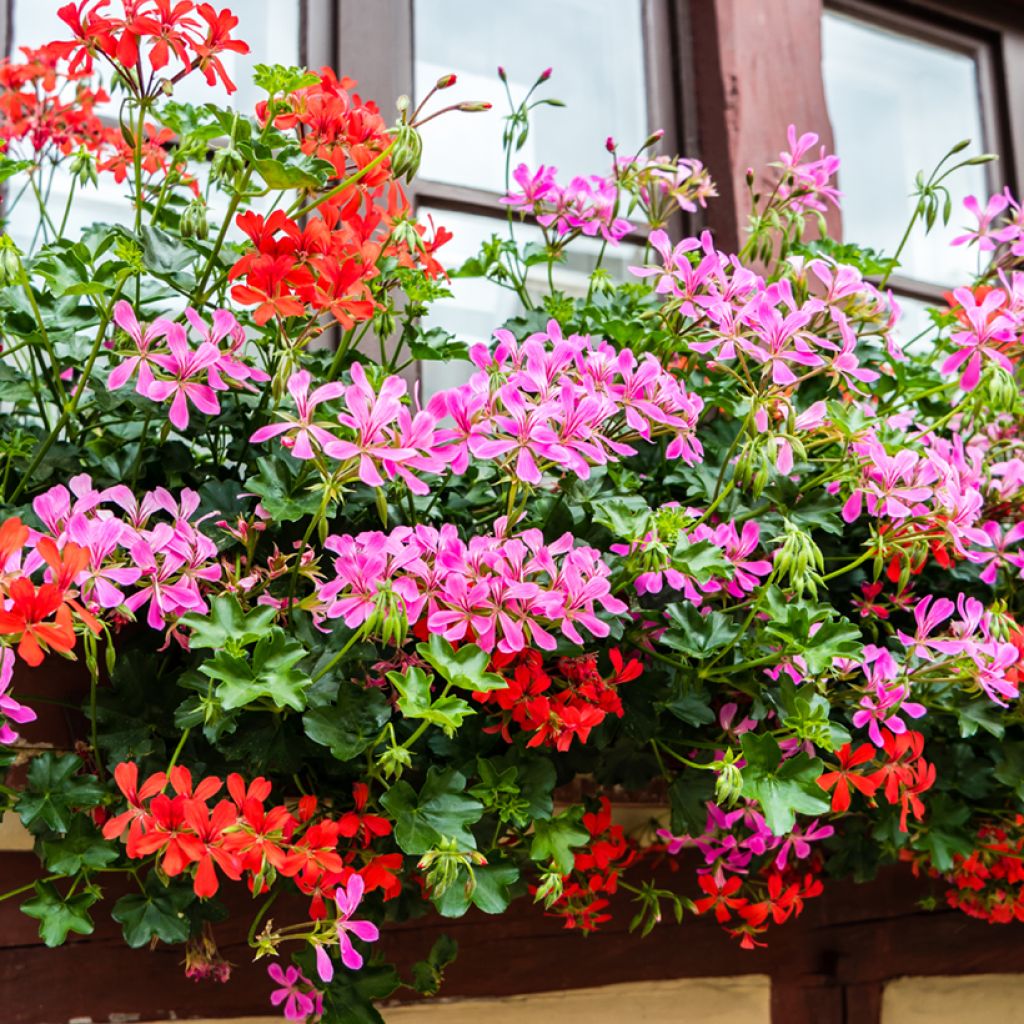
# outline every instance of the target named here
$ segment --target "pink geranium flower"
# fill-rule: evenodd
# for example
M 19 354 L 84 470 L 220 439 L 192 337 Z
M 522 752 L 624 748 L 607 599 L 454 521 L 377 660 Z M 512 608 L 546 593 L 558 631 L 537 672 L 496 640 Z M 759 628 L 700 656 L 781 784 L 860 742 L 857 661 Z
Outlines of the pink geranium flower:
M 122 299 L 115 304 L 113 317 L 114 321 L 134 342 L 135 352 L 124 359 L 109 375 L 107 385 L 109 390 L 118 390 L 137 372 L 136 390 L 141 395 L 149 398 L 149 389 L 154 379 L 152 370 L 156 364 L 152 349 L 155 343 L 166 337 L 173 324 L 169 319 L 159 318 L 142 328 L 130 303 Z
M 198 378 L 217 364 L 222 356 L 216 345 L 206 341 L 193 351 L 189 346 L 185 332 L 181 325 L 173 324 L 167 331 L 168 354 L 157 354 L 152 358 L 158 367 L 170 375 L 170 379 L 155 379 L 148 386 L 146 396 L 160 403 L 172 398 L 169 419 L 178 430 L 185 430 L 189 424 L 189 402 L 206 415 L 218 415 L 221 409 L 215 389 Z
M 287 388 L 296 404 L 296 416 L 281 413 L 282 422 L 261 427 L 250 436 L 250 442 L 261 443 L 284 433 L 283 443 L 295 458 L 306 460 L 316 457 L 314 447 L 323 449 L 338 439 L 328 430 L 326 424 L 312 420 L 317 405 L 343 396 L 347 386 L 340 382 L 332 382 L 319 386 L 310 393 L 311 374 L 303 369 L 291 375 L 288 381 Z
M 361 903 L 364 892 L 364 883 L 360 874 L 353 874 L 347 886 L 339 885 L 335 894 L 338 916 L 334 924 L 343 964 L 351 970 L 359 970 L 363 964 L 363 957 L 355 948 L 351 939 L 352 934 L 366 942 L 375 942 L 379 937 L 379 930 L 372 922 L 352 917 Z M 323 946 L 317 944 L 316 951 L 318 973 L 322 981 L 330 983 L 334 975 L 333 963 Z

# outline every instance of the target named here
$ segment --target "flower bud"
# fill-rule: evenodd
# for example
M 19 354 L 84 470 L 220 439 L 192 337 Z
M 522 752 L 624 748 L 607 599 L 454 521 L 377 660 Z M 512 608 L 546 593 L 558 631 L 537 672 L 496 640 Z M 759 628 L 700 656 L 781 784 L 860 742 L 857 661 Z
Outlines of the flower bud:
M 6 285 L 18 282 L 21 278 L 22 268 L 20 254 L 9 235 L 4 234 L 0 240 L 0 285 Z
M 183 238 L 194 237 L 203 240 L 208 237 L 209 230 L 206 205 L 202 199 L 196 198 L 187 205 L 180 218 L 180 230 Z
M 411 181 L 418 171 L 422 156 L 422 140 L 417 130 L 412 126 L 403 121 L 395 129 L 396 135 L 390 158 L 392 171 L 397 180 L 404 178 L 407 182 Z
M 463 112 L 482 112 L 490 110 L 493 106 L 490 102 L 478 101 L 469 101 L 458 104 L 456 109 Z
M 449 73 L 440 77 L 437 81 L 435 87 L 436 89 L 441 90 L 446 89 L 456 84 L 457 79 L 457 75 L 453 73 Z
M 719 769 L 715 784 L 715 801 L 722 806 L 729 806 L 735 802 L 740 795 L 743 783 L 741 769 L 732 761 L 732 755 L 731 751 L 726 754 L 726 759 L 719 763 Z
M 616 143 L 612 136 L 608 136 L 605 142 L 605 146 L 606 150 L 610 153 L 614 153 L 617 147 Z
M 551 78 L 553 68 L 549 67 L 543 70 L 537 80 L 538 83 L 541 83 Z

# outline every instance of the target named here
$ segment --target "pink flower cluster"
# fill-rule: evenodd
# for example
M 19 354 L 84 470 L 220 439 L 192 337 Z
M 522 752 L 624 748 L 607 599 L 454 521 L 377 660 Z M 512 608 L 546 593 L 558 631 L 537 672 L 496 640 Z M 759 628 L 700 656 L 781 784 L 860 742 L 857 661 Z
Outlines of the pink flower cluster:
M 1001 707 L 1019 696 L 1016 667 L 1021 654 L 1016 645 L 1006 640 L 1000 622 L 979 600 L 959 594 L 956 604 L 948 598 L 933 598 L 930 594 L 919 600 L 914 608 L 915 632 L 913 637 L 899 630 L 896 635 L 908 652 L 924 662 L 936 663 L 969 686 L 975 686 Z M 948 622 L 943 631 L 935 636 L 936 631 Z M 945 655 L 945 661 L 940 662 L 936 655 Z
M 907 727 L 900 714 L 916 719 L 926 715 L 926 708 L 921 704 L 908 700 L 910 683 L 901 666 L 888 650 L 874 645 L 866 645 L 861 660 L 855 664 L 863 671 L 866 681 L 864 692 L 852 717 L 852 724 L 857 728 L 867 727 L 870 739 L 880 749 L 884 743 L 881 727 L 886 727 L 895 735 L 900 735 L 907 731 Z M 848 670 L 854 665 L 844 659 L 839 667 Z
M 699 608 L 708 594 L 721 593 L 741 601 L 759 585 L 762 578 L 771 572 L 772 564 L 770 560 L 753 557 L 760 540 L 760 527 L 755 521 L 747 521 L 739 531 L 732 521 L 715 525 L 701 524 L 681 536 L 688 547 L 706 541 L 720 549 L 731 570 L 731 575 L 724 579 L 716 578 L 700 583 L 673 567 L 673 552 L 681 538 L 674 535 L 670 544 L 655 529 L 648 532 L 643 538 L 629 545 L 611 545 L 611 551 L 623 557 L 637 557 L 643 567 L 635 582 L 638 594 L 659 594 L 665 585 L 671 589 L 683 592 L 687 600 Z M 690 511 L 697 517 L 701 512 L 695 509 Z
M 592 468 L 636 453 L 632 441 L 670 434 L 666 455 L 691 464 L 700 460 L 703 451 L 695 433 L 703 401 L 690 393 L 650 354 L 639 358 L 628 349 L 616 350 L 605 341 L 575 334 L 565 338 L 555 320 L 520 344 L 509 331 L 496 331 L 497 346 L 475 345 L 469 355 L 479 370 L 466 385 L 437 393 L 425 409 L 413 412 L 404 401 L 408 385 L 400 377 L 387 377 L 376 392 L 358 363 L 352 366 L 353 384 L 329 383 L 310 391 L 311 379 L 305 370 L 293 375 L 288 385 L 297 413 L 281 412 L 281 422 L 262 427 L 252 435 L 253 442 L 264 442 L 278 435 L 296 458 L 313 459 L 319 454 L 350 463 L 352 476 L 373 487 L 400 476 L 414 493 L 425 494 L 430 490 L 419 473 L 465 472 L 471 458 L 494 460 L 522 482 L 539 485 L 544 471 L 556 468 L 587 478 Z M 334 423 L 314 418 L 317 406 L 338 399 L 342 408 Z M 454 420 L 454 427 L 440 426 L 446 416 Z
M 114 307 L 114 321 L 127 335 L 134 348 L 121 354 L 122 360 L 110 373 L 107 383 L 108 390 L 118 390 L 135 377 L 135 390 L 142 396 L 159 403 L 171 400 L 169 420 L 179 430 L 185 430 L 190 422 L 189 404 L 208 416 L 220 413 L 218 393 L 234 388 L 252 388 L 251 382 L 263 383 L 271 379 L 266 372 L 243 361 L 242 350 L 245 344 L 245 331 L 227 309 L 214 310 L 211 324 L 206 324 L 195 310 L 188 308 L 185 315 L 201 341 L 193 348 L 183 325 L 162 317 L 144 326 L 140 324 L 131 305 L 122 299 Z
M 598 236 L 615 245 L 633 228 L 630 222 L 617 216 L 618 190 L 614 179 L 595 175 L 573 178 L 566 186 L 557 182 L 557 168 L 542 165 L 532 172 L 525 163 L 515 169 L 513 176 L 522 191 L 504 196 L 499 202 L 521 212 L 532 214 L 543 228 L 552 228 L 558 237 L 580 234 L 591 237 Z
M 959 288 L 954 291 L 955 308 L 960 320 L 960 328 L 952 332 L 951 339 L 958 348 L 941 363 L 940 373 L 949 374 L 961 370 L 960 385 L 965 391 L 972 391 L 979 385 L 985 364 L 993 363 L 1012 376 L 1016 368 L 1004 350 L 1017 343 L 1024 325 L 1024 274 L 1017 272 L 1008 277 L 1002 276 L 1006 287 L 989 289 L 979 303 L 969 288 Z
M 698 207 L 706 207 L 708 199 L 717 195 L 717 190 L 707 170 L 699 160 L 658 155 L 653 157 L 641 156 L 619 158 L 617 165 L 620 182 L 628 189 L 636 192 L 647 213 L 657 212 L 661 220 L 661 211 L 668 201 L 676 209 L 691 213 L 696 212 Z
M 689 392 L 650 353 L 639 358 L 629 349 L 617 350 L 603 340 L 575 334 L 565 337 L 556 321 L 550 320 L 545 331 L 528 336 L 521 344 L 508 330 L 495 331 L 497 346 L 474 345 L 469 356 L 479 370 L 466 385 L 437 394 L 427 407 L 438 417 L 451 416 L 456 426 L 439 431 L 438 438 L 455 473 L 464 473 L 470 457 L 500 460 L 519 480 L 539 485 L 544 468 L 556 466 L 586 479 L 592 466 L 603 465 L 636 453 L 631 442 L 638 438 L 648 441 L 664 433 L 671 437 L 665 457 L 695 464 L 704 453 L 695 431 L 704 402 Z
M 928 433 L 922 437 L 920 451 L 908 446 L 904 435 L 895 454 L 891 454 L 873 429 L 851 444 L 851 452 L 860 462 L 858 477 L 842 509 L 844 522 L 852 523 L 865 513 L 901 526 L 919 518 L 932 536 L 939 530 L 960 556 L 984 562 L 992 557 L 984 554 L 979 558 L 970 549 L 990 549 L 994 539 L 992 527 L 982 523 L 985 501 L 978 449 L 967 451 L 959 437 L 949 441 Z M 1003 546 L 1017 538 L 1011 532 L 1009 540 L 999 541 Z
M 963 205 L 973 216 L 977 222 L 977 228 L 965 229 L 965 233 L 953 239 L 952 245 L 974 244 L 981 250 L 988 253 L 997 250 L 1000 246 L 1008 245 L 1013 256 L 1024 256 L 1024 210 L 1007 187 L 1000 193 L 990 196 L 983 209 L 976 196 L 970 195 L 964 199 Z
M 664 828 L 656 833 L 666 844 L 666 852 L 673 856 L 688 847 L 696 848 L 704 858 L 704 866 L 698 869 L 699 874 L 711 874 L 719 885 L 723 884 L 726 874 L 746 874 L 753 859 L 775 851 L 774 867 L 782 872 L 790 866 L 790 859 L 801 861 L 811 855 L 811 843 L 833 836 L 834 828 L 829 825 L 820 825 L 817 818 L 804 826 L 796 826 L 786 836 L 778 836 L 771 832 L 763 816 L 750 804 L 728 811 L 709 800 L 704 832 L 698 836 L 676 835 Z
M 383 606 L 395 601 L 411 625 L 425 617 L 428 629 L 452 641 L 471 640 L 487 651 L 517 652 L 529 646 L 551 651 L 556 647 L 555 630 L 577 645 L 585 643 L 581 629 L 596 637 L 607 637 L 610 628 L 599 616 L 599 609 L 614 616 L 625 612 L 627 605 L 612 594 L 607 566 L 596 549 L 575 545 L 570 533 L 549 544 L 536 528 L 510 535 L 506 518 L 497 520 L 494 533 L 461 540 L 454 526 L 397 528 L 388 533 L 376 532 L 328 537 L 323 546 L 334 554 L 334 576 L 317 587 L 323 618 L 341 618 L 349 628 L 359 628 Z
M 249 439 L 257 444 L 281 435 L 283 444 L 297 458 L 307 460 L 316 458 L 319 451 L 331 459 L 350 463 L 352 476 L 369 486 L 378 487 L 399 476 L 414 494 L 427 494 L 430 488 L 416 475 L 421 472 L 440 473 L 446 466 L 443 454 L 437 450 L 436 416 L 421 410 L 413 413 L 403 400 L 407 392 L 407 383 L 398 376 L 385 377 L 378 392 L 368 379 L 360 363 L 351 367 L 352 385 L 332 381 L 310 391 L 312 380 L 308 371 L 299 371 L 289 378 L 288 389 L 296 405 L 296 413 L 280 412 L 281 422 L 259 428 Z M 318 405 L 339 399 L 342 409 L 333 422 L 313 419 Z M 344 428 L 344 436 L 339 436 L 336 424 Z
M 742 369 L 751 363 L 760 369 L 761 382 L 786 391 L 809 376 L 824 375 L 855 390 L 878 377 L 878 372 L 861 365 L 861 331 L 885 338 L 885 356 L 901 358 L 888 332 L 895 317 L 888 300 L 854 268 L 815 259 L 794 267 L 795 281 L 784 278 L 769 284 L 735 257 L 716 251 L 710 232 L 673 244 L 664 230 L 655 230 L 648 241 L 661 258 L 660 264 L 629 268 L 637 277 L 656 277 L 655 291 L 664 296 L 694 323 L 687 333 L 689 349 L 712 360 L 710 365 L 739 362 Z M 809 293 L 801 300 L 796 299 L 794 283 Z M 876 349 L 871 355 L 879 358 L 884 352 Z
M 70 488 L 58 484 L 33 500 L 33 509 L 59 547 L 69 540 L 89 551 L 89 563 L 75 581 L 85 606 L 97 612 L 121 609 L 135 614 L 147 606 L 146 620 L 153 629 L 161 629 L 186 612 L 205 612 L 208 607 L 202 593 L 204 585 L 220 579 L 221 571 L 215 543 L 198 530 L 193 518 L 199 504 L 198 493 L 185 488 L 177 498 L 161 487 L 138 499 L 125 484 L 97 491 L 87 473 L 70 479 Z M 33 551 L 26 560 L 25 572 L 31 572 L 41 560 Z
M 830 182 L 839 169 L 839 157 L 828 154 L 824 145 L 820 147 L 817 158 L 806 159 L 820 139 L 816 133 L 810 132 L 798 135 L 794 125 L 789 125 L 787 135 L 789 150 L 780 153 L 780 166 L 784 177 L 778 188 L 778 197 L 788 201 L 789 208 L 797 212 L 812 210 L 822 212 L 826 210 L 828 202 L 838 207 L 841 194 Z

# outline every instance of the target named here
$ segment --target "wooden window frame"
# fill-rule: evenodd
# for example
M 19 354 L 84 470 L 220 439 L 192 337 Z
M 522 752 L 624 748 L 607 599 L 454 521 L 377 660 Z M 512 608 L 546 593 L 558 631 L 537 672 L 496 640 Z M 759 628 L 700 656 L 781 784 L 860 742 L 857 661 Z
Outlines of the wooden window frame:
M 981 151 L 998 153 L 1001 159 L 986 165 L 986 182 L 991 194 L 1008 185 L 1017 196 L 1022 195 L 1017 171 L 1024 156 L 1024 129 L 1019 140 L 1013 139 L 1010 96 L 1007 81 L 1004 51 L 1008 41 L 1016 41 L 1018 58 L 1024 64 L 1024 34 L 1011 26 L 1013 20 L 1004 14 L 1003 21 L 975 17 L 970 5 L 928 0 L 891 0 L 826 0 L 823 12 L 845 16 L 890 32 L 969 56 L 975 61 L 983 139 L 971 141 Z M 944 305 L 946 286 L 897 272 L 889 278 L 888 284 L 897 295 L 935 305 Z M 1024 96 L 1020 96 L 1016 111 L 1018 117 L 1024 117 Z M 1022 68 L 1021 88 L 1024 92 L 1024 72 Z

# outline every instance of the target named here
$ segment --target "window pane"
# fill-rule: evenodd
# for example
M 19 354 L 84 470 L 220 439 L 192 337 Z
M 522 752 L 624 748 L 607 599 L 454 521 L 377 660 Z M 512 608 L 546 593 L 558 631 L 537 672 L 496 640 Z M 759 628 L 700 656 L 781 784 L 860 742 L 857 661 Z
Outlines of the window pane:
M 450 285 L 453 296 L 435 303 L 425 323 L 428 328 L 441 327 L 466 343 L 489 342 L 495 329 L 523 310 L 516 293 L 483 279 L 453 278 Z M 482 244 L 494 234 L 505 237 L 508 223 L 500 219 L 420 206 L 419 217 L 425 221 L 428 217 L 452 231 L 453 237 L 438 253 L 441 263 L 453 270 L 478 253 Z M 553 287 L 569 296 L 585 296 L 601 245 L 598 239 L 580 238 L 573 242 L 566 255 L 566 261 L 553 267 Z M 424 400 L 439 390 L 459 385 L 467 380 L 474 367 L 468 362 L 422 361 L 420 371 Z M 631 279 L 627 267 L 643 263 L 643 248 L 630 242 L 605 249 L 602 265 L 616 281 Z M 533 267 L 527 279 L 527 291 L 538 297 L 548 290 L 545 266 Z M 516 222 L 516 238 L 519 243 L 543 242 L 542 234 L 535 226 Z
M 971 138 L 970 155 L 985 149 L 976 60 L 969 55 L 886 30 L 844 15 L 826 13 L 823 20 L 823 54 L 825 87 L 837 153 L 840 157 L 839 186 L 844 195 L 842 210 L 844 236 L 851 241 L 894 253 L 916 202 L 911 196 L 917 171 L 929 172 L 956 141 Z M 973 272 L 977 254 L 965 247 L 951 248 L 949 242 L 967 221 L 961 202 L 965 194 L 985 195 L 987 190 L 985 169 L 979 166 L 960 169 L 947 180 L 955 207 L 949 228 L 937 225 L 927 237 L 919 227 L 904 249 L 901 272 L 918 279 L 941 284 L 956 284 Z
M 542 105 L 533 112 L 531 136 L 515 159 L 531 164 L 554 164 L 565 177 L 607 171 L 610 158 L 603 145 L 611 134 L 626 150 L 641 145 L 648 133 L 645 92 L 641 4 L 638 0 L 522 0 L 512 5 L 485 5 L 476 0 L 415 0 L 415 92 L 422 98 L 443 73 L 456 72 L 458 98 L 491 101 L 494 109 L 482 114 L 446 115 L 425 127 L 422 178 L 501 191 L 505 179 L 500 135 L 509 104 L 497 75 L 498 64 L 505 67 L 514 100 L 518 103 L 543 69 L 553 67 L 552 80 L 537 92 L 538 97 L 555 97 L 568 104 L 565 110 Z

